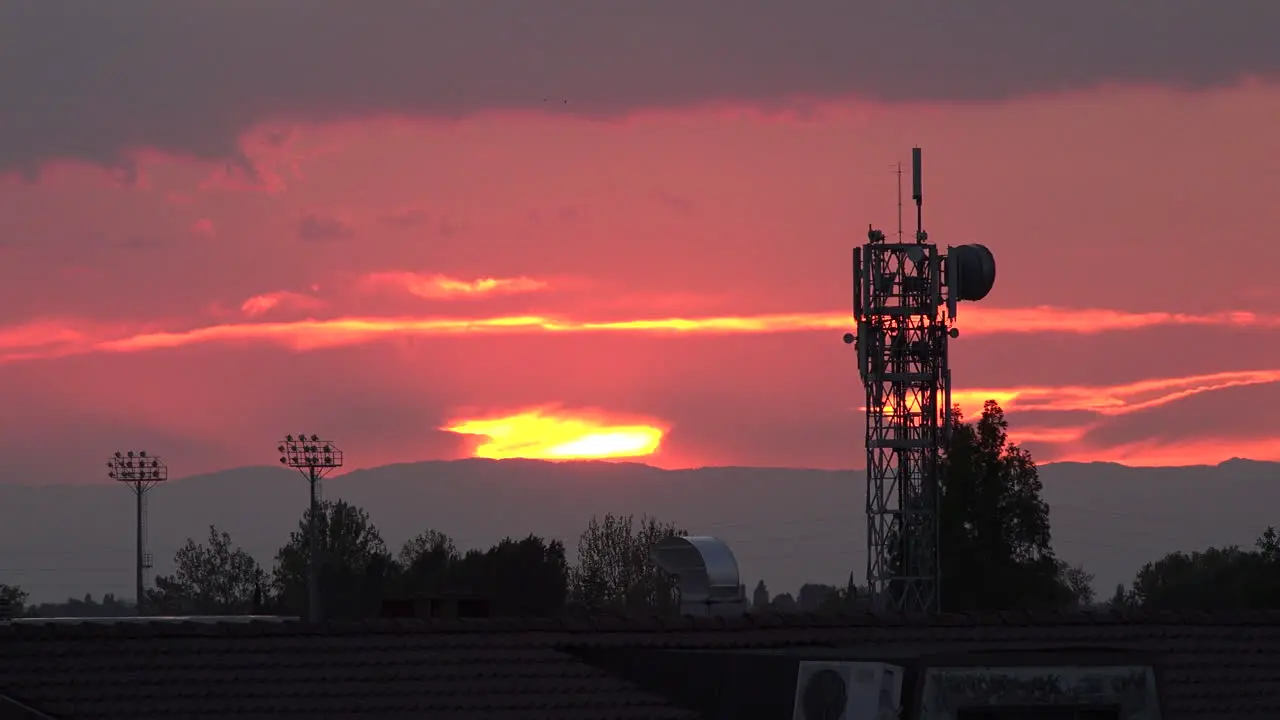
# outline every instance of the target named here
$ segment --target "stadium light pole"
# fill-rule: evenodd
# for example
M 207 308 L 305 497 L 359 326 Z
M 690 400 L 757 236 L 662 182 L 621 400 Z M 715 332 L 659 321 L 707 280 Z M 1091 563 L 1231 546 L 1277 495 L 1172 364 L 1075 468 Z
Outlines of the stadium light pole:
M 319 502 L 318 495 L 318 482 L 330 471 L 343 466 L 343 453 L 332 442 L 323 440 L 316 435 L 301 434 L 297 436 L 289 435 L 278 446 L 281 464 L 299 470 L 308 482 L 310 490 L 310 508 L 308 524 L 308 620 L 314 623 L 320 621 L 318 558 L 320 553 L 318 527 Z
M 152 555 L 146 550 L 147 530 L 147 493 L 155 485 L 168 479 L 168 468 L 160 458 L 143 451 L 117 451 L 107 460 L 108 478 L 129 485 L 136 497 L 136 611 L 139 616 L 144 615 L 145 593 L 145 571 L 152 567 Z

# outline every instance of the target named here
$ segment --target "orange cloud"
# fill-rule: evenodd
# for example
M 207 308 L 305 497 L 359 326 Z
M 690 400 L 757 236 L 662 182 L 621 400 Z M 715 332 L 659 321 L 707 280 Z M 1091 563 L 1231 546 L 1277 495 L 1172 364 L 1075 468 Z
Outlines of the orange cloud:
M 1014 388 L 967 389 L 953 392 L 953 402 L 959 405 L 967 417 L 981 413 L 982 402 L 994 398 L 1005 410 L 1068 411 L 1088 411 L 1103 416 L 1118 416 L 1162 406 L 1194 395 L 1236 387 L 1280 383 L 1280 369 L 1224 372 L 1181 377 L 1145 380 L 1126 384 L 1093 386 L 1074 385 L 1062 386 L 1033 386 Z
M 552 406 L 543 406 L 489 418 L 454 420 L 441 429 L 451 432 L 485 438 L 474 449 L 474 457 L 497 459 L 520 458 L 555 460 L 636 458 L 652 455 L 657 451 L 666 430 L 662 425 L 653 421 L 622 420 L 594 410 L 571 412 Z
M 616 320 L 589 320 L 537 315 L 474 317 L 344 317 L 277 322 L 226 323 L 189 329 L 121 334 L 117 329 L 67 336 L 59 344 L 46 339 L 32 346 L 23 341 L 31 335 L 27 327 L 0 330 L 0 348 L 13 351 L 0 357 L 0 361 L 34 357 L 53 357 L 90 352 L 134 352 L 213 342 L 252 341 L 277 343 L 301 351 L 371 342 L 395 336 L 437 336 L 486 334 L 581 333 L 618 332 L 675 336 L 692 335 L 757 334 L 849 330 L 853 323 L 847 314 L 827 312 Z M 1167 325 L 1201 325 L 1248 329 L 1280 327 L 1280 316 L 1241 312 L 1196 315 L 1169 313 L 1125 313 L 1118 311 L 1041 307 L 1025 309 L 973 308 L 960 322 L 966 334 L 1053 333 L 1089 334 Z
M 1064 444 L 1078 441 L 1089 431 L 1093 429 L 1096 425 L 1082 425 L 1078 426 L 1056 427 L 1010 427 L 1008 431 L 1009 436 L 1014 442 L 1021 443 L 1033 442 L 1051 444 Z
M 371 288 L 393 288 L 424 299 L 453 299 L 528 293 L 547 289 L 548 282 L 525 277 L 505 278 L 480 278 L 470 281 L 457 279 L 438 274 L 425 275 L 409 272 L 381 272 L 364 275 L 363 284 Z
M 1246 458 L 1259 461 L 1280 461 L 1280 439 L 1270 438 L 1225 438 L 1206 437 L 1180 439 L 1175 442 L 1164 441 L 1138 441 L 1110 447 L 1070 450 L 1054 457 L 1053 462 L 1111 462 L 1136 467 L 1174 467 L 1196 465 L 1215 464 L 1234 458 Z
M 318 309 L 325 304 L 320 299 L 304 294 L 287 291 L 277 291 L 250 297 L 242 303 L 240 309 L 247 317 L 256 317 L 276 309 L 301 310 L 311 310 Z
M 52 321 L 38 321 L 11 327 L 0 333 L 0 350 L 17 350 L 38 351 L 42 348 L 78 343 L 84 340 L 84 334 L 63 323 Z
M 1017 443 L 1039 443 L 1062 446 L 1063 455 L 1054 454 L 1053 460 L 1110 461 L 1132 465 L 1169 466 L 1202 463 L 1207 457 L 1218 463 L 1232 455 L 1260 459 L 1280 459 L 1280 440 L 1229 440 L 1209 439 L 1171 444 L 1151 442 L 1134 443 L 1115 447 L 1083 450 L 1072 446 L 1103 424 L 1104 418 L 1125 415 L 1166 405 L 1191 396 L 1237 387 L 1280 383 L 1280 369 L 1268 370 L 1237 371 L 1154 379 L 1111 385 L 1034 386 L 953 390 L 952 400 L 968 419 L 978 417 L 986 400 L 995 400 L 1005 411 L 1070 411 L 1091 413 L 1097 420 L 1065 426 L 1023 426 L 1016 422 L 1009 429 L 1010 438 Z

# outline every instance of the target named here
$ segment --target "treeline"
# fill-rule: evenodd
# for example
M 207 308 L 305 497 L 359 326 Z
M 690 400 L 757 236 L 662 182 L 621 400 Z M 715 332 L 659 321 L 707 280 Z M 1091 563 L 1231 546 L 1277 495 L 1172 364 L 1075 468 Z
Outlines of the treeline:
M 522 539 L 506 538 L 489 548 L 460 551 L 449 536 L 428 528 L 392 551 L 365 510 L 343 501 L 321 503 L 318 515 L 320 612 L 327 619 L 354 619 L 378 615 L 384 601 L 424 595 L 460 595 L 485 597 L 491 613 L 508 616 L 547 616 L 559 614 L 574 605 L 632 614 L 671 614 L 679 609 L 676 579 L 658 570 L 649 560 L 649 549 L 661 539 L 686 532 L 652 517 L 608 515 L 592 519 L 577 541 L 576 562 L 570 564 L 563 542 L 531 535 Z M 257 614 L 307 616 L 310 514 L 307 510 L 268 568 L 234 542 L 229 533 L 211 525 L 204 541 L 189 540 L 175 553 L 173 574 L 158 576 L 144 599 L 143 610 L 148 615 L 226 615 Z M 87 595 L 81 600 L 26 606 L 27 593 L 17 586 L 0 585 L 0 601 L 15 615 L 58 617 L 111 617 L 137 614 L 136 605 L 107 594 L 100 602 Z
M 1280 537 L 1269 527 L 1250 551 L 1234 547 L 1172 554 L 1143 566 L 1130 587 L 1120 586 L 1108 601 L 1096 603 L 1089 572 L 1060 561 L 1052 548 L 1048 505 L 1043 501 L 1037 468 L 1027 451 L 1009 442 L 1002 408 L 989 400 L 977 421 L 967 422 L 955 412 L 952 441 L 944 456 L 940 487 L 940 537 L 942 608 L 948 612 L 1097 607 L 1212 610 L 1280 607 Z M 573 608 L 605 609 L 632 614 L 670 614 L 679 610 L 676 582 L 649 562 L 649 549 L 661 538 L 686 532 L 652 517 L 614 516 L 592 519 L 579 538 L 572 563 L 562 542 L 531 535 L 521 539 L 507 538 L 487 549 L 460 551 L 448 536 L 428 528 L 393 551 L 363 509 L 340 501 L 321 504 L 318 516 L 321 611 L 327 619 L 350 619 L 377 615 L 385 600 L 443 593 L 486 597 L 492 613 L 507 616 L 554 615 Z M 143 604 L 147 613 L 208 615 L 262 613 L 306 616 L 309 510 L 268 568 L 235 544 L 229 534 L 213 526 L 203 543 L 191 539 L 176 553 L 173 574 L 157 577 Z M 868 597 L 850 578 L 842 587 L 808 583 L 794 597 L 787 593 L 771 596 L 762 580 L 747 601 L 757 611 L 833 612 L 869 609 Z M 0 584 L 0 601 L 28 614 L 73 616 L 133 614 L 132 604 L 109 596 L 22 608 L 28 596 L 19 587 Z
M 329 620 L 376 616 L 385 600 L 425 595 L 469 595 L 485 597 L 493 614 L 508 616 L 547 616 L 561 613 L 570 603 L 612 608 L 622 612 L 671 612 L 676 606 L 676 583 L 651 565 L 647 550 L 658 540 L 683 531 L 649 517 L 613 516 L 592 520 L 579 539 L 577 562 L 570 564 L 564 543 L 531 535 L 522 539 L 506 538 L 489 548 L 460 551 L 449 536 L 428 528 L 392 551 L 365 510 L 340 501 L 322 503 L 317 517 L 320 542 L 319 583 L 322 615 Z M 307 616 L 309 547 L 307 531 L 310 515 L 307 510 L 284 546 L 277 552 L 270 572 L 234 543 L 229 534 L 212 526 L 203 544 L 190 540 L 176 553 L 174 574 L 158 577 L 143 606 L 152 613 L 209 615 L 259 613 Z

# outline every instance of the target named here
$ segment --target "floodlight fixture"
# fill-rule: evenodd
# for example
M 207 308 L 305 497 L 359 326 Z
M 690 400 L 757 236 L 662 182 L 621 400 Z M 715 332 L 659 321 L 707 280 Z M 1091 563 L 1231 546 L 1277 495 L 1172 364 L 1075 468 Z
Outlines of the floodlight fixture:
M 318 529 L 319 502 L 318 485 L 321 479 L 332 470 L 343 467 L 343 452 L 330 441 L 322 440 L 319 435 L 301 433 L 296 436 L 288 435 L 278 444 L 279 462 L 286 467 L 297 469 L 308 482 L 310 491 L 310 509 L 307 529 L 309 538 L 308 567 L 308 619 L 312 622 L 318 622 L 321 617 L 318 581 L 320 547 Z
M 144 492 L 157 483 L 162 482 L 168 479 L 168 469 L 164 462 L 157 456 L 149 456 L 144 452 L 130 451 L 126 453 L 117 452 L 108 459 L 107 466 L 109 470 L 108 477 L 113 480 L 134 485 L 137 491 L 137 484 L 145 485 L 140 491 Z
M 136 498 L 136 610 L 139 615 L 144 614 L 146 571 L 153 566 L 152 555 L 147 549 L 148 491 L 158 484 L 168 480 L 168 467 L 159 456 L 149 454 L 145 451 L 116 451 L 107 459 L 108 479 L 126 484 L 133 490 Z
M 278 445 L 277 450 L 280 454 L 279 462 L 288 467 L 297 469 L 310 479 L 310 475 L 316 472 L 322 477 L 332 470 L 343 466 L 343 452 L 331 442 L 322 440 L 316 435 L 295 437 L 290 435 Z

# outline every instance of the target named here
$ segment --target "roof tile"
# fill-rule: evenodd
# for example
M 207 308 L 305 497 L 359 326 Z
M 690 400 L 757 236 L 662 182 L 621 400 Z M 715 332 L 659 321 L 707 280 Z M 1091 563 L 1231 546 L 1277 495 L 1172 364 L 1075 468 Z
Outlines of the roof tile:
M 1135 650 L 1159 655 L 1166 720 L 1280 718 L 1280 611 L 1248 613 L 949 614 L 928 619 L 865 613 L 836 616 L 763 614 L 731 618 L 660 620 L 599 616 L 544 620 L 382 620 L 323 626 L 260 623 L 215 625 L 197 623 L 42 626 L 15 625 L 0 629 L 0 689 L 29 704 L 67 719 L 269 717 L 307 714 L 309 718 L 378 717 L 485 718 L 631 720 L 692 716 L 575 657 L 570 650 L 589 647 L 703 648 L 714 649 L 857 645 L 869 651 L 915 648 L 924 653 L 1070 648 Z

